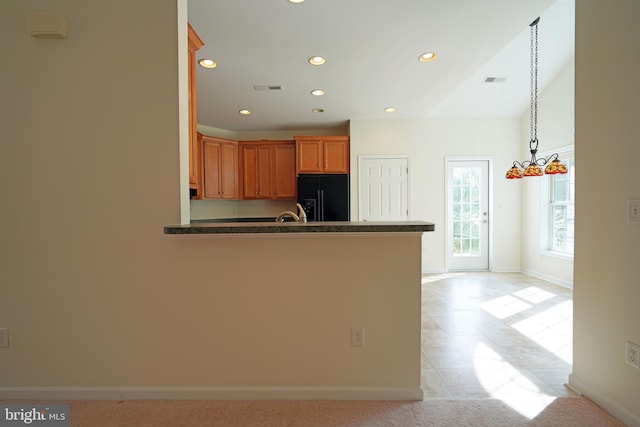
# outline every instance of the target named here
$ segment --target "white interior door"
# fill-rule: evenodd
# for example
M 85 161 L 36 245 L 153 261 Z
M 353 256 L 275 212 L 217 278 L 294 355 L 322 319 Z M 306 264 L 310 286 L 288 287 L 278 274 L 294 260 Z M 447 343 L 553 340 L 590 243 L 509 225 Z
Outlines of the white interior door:
M 360 156 L 359 161 L 359 221 L 407 221 L 409 216 L 409 160 L 407 156 L 377 157 Z
M 489 160 L 462 161 L 452 160 L 447 162 L 448 224 L 447 251 L 448 249 L 447 264 L 449 270 L 489 270 Z

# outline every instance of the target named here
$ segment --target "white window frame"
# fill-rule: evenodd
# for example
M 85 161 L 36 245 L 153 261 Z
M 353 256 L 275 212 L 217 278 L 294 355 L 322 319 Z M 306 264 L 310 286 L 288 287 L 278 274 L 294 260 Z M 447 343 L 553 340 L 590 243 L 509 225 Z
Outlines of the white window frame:
M 555 175 L 546 175 L 545 179 L 541 180 L 541 189 L 540 193 L 541 197 L 540 228 L 540 247 L 542 252 L 549 256 L 568 259 L 573 259 L 574 255 L 574 248 L 570 251 L 566 251 L 558 250 L 553 248 L 553 231 L 552 227 L 553 221 L 553 184 Z M 573 145 L 553 151 L 559 155 L 561 161 L 565 162 L 568 159 L 573 158 L 575 163 L 575 150 Z M 575 233 L 575 199 L 574 201 L 574 235 Z M 545 153 L 542 157 L 547 157 L 554 153 Z M 573 196 L 575 197 L 575 187 Z

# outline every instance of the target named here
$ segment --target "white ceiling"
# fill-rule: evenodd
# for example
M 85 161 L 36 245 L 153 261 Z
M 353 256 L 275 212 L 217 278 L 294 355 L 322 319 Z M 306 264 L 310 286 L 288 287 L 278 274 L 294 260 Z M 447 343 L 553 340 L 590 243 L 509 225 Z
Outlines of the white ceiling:
M 208 57 L 219 63 L 216 69 L 197 68 L 198 124 L 235 131 L 313 130 L 344 128 L 350 119 L 371 119 L 445 117 L 519 117 L 529 105 L 529 24 L 539 15 L 539 86 L 541 91 L 572 57 L 574 50 L 574 0 L 393 0 L 307 0 L 301 4 L 293 4 L 285 0 L 188 0 L 190 22 L 205 44 L 197 53 L 198 59 Z M 420 63 L 417 56 L 428 51 L 436 51 L 437 59 L 428 63 Z M 326 56 L 327 63 L 317 68 L 306 61 L 313 55 Z M 282 86 L 282 91 L 255 91 L 254 85 Z M 505 83 L 482 83 L 487 76 L 507 77 Z M 325 90 L 325 96 L 315 97 L 309 93 L 318 88 Z M 250 117 L 237 114 L 243 108 L 252 110 Z M 389 106 L 397 107 L 395 113 L 384 113 L 383 109 Z M 312 108 L 323 108 L 325 113 L 312 113 Z

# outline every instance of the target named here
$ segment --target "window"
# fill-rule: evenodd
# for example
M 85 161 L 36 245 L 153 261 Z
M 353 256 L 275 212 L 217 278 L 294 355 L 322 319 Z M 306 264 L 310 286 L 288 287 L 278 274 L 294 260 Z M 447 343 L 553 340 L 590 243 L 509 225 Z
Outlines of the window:
M 549 203 L 549 242 L 548 248 L 550 251 L 573 255 L 574 249 L 575 198 L 575 161 L 573 153 L 568 153 L 563 156 L 563 161 L 567 167 L 569 173 L 560 175 L 554 175 L 550 176 Z

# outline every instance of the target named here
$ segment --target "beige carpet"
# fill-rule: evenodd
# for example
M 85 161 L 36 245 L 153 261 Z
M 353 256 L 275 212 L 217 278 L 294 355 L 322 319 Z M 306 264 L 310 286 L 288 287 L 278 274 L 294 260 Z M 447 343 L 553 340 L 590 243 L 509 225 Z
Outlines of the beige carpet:
M 562 397 L 555 400 L 533 419 L 527 419 L 498 399 L 432 399 L 416 402 L 334 401 L 122 401 L 88 401 L 54 402 L 70 404 L 70 427 L 125 427 L 239 426 L 246 427 L 261 426 L 306 427 L 397 426 L 401 427 L 422 426 L 480 427 L 491 426 L 518 427 L 522 426 L 533 427 L 624 427 L 624 425 L 609 415 L 589 400 L 582 397 Z

